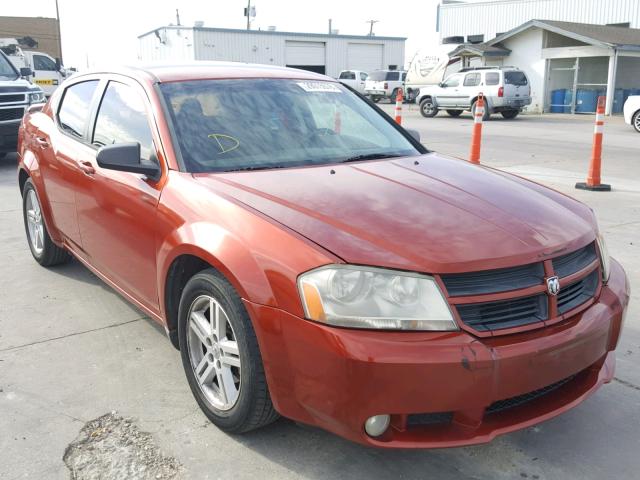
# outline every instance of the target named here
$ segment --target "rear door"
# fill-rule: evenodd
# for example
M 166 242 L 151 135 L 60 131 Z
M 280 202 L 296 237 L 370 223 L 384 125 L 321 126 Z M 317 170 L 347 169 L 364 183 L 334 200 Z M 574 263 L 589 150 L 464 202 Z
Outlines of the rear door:
M 458 95 L 456 98 L 456 105 L 469 110 L 471 103 L 471 99 L 475 97 L 480 90 L 481 78 L 481 72 L 469 72 L 464 77 L 462 86 L 459 90 Z
M 524 105 L 524 101 L 529 95 L 530 91 L 528 79 L 524 72 L 520 71 L 504 71 L 504 95 L 505 99 L 513 100 L 517 103 L 511 103 L 517 105 L 520 101 L 523 106 Z
M 83 181 L 84 174 L 82 162 L 91 151 L 85 141 L 89 122 L 91 106 L 99 83 L 95 78 L 71 84 L 63 93 L 61 100 L 57 105 L 54 123 L 48 122 L 36 125 L 37 154 L 55 226 L 77 250 L 81 250 L 81 241 L 76 213 L 75 194 L 78 184 Z
M 155 233 L 156 225 L 156 209 L 160 196 L 162 180 L 156 182 L 142 175 L 105 169 L 98 166 L 95 158 L 100 146 L 122 143 L 137 142 L 141 145 L 142 161 L 158 162 L 156 146 L 159 142 L 145 92 L 137 83 L 124 77 L 112 76 L 106 85 L 93 122 L 90 137 L 93 148 L 91 162 L 94 172 L 86 176 L 76 195 L 76 204 L 83 247 L 95 267 L 148 309 L 157 312 L 159 305 L 157 290 Z

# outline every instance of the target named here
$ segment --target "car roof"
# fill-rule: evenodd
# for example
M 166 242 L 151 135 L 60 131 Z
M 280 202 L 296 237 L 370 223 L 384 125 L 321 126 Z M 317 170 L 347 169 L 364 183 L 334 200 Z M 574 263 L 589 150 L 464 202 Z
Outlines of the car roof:
M 211 79 L 264 78 L 276 78 L 331 81 L 336 82 L 331 78 L 321 74 L 292 68 L 268 65 L 233 62 L 198 61 L 185 63 L 171 63 L 165 62 L 161 63 L 143 64 L 89 72 L 83 72 L 83 74 L 103 74 L 114 73 L 137 77 L 145 77 L 157 83 Z

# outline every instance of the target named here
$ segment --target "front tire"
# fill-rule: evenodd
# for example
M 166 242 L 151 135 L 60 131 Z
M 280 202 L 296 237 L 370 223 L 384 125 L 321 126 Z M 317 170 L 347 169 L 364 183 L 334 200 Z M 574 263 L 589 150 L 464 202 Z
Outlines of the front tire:
M 435 117 L 438 113 L 438 109 L 435 106 L 431 98 L 424 98 L 420 103 L 420 112 L 424 117 L 429 118 Z
M 519 115 L 520 111 L 518 110 L 508 110 L 501 112 L 501 113 L 504 119 L 513 119 L 517 117 Z
M 632 118 L 632 124 L 637 132 L 640 133 L 640 111 L 639 111 L 635 113 Z
M 276 420 L 278 416 L 271 401 L 257 340 L 250 318 L 239 296 L 231 285 L 220 273 L 213 269 L 208 269 L 191 277 L 183 290 L 179 307 L 179 318 L 178 333 L 182 361 L 189 385 L 196 400 L 205 415 L 222 430 L 232 433 L 244 433 L 264 426 Z
M 50 238 L 44 219 L 39 198 L 31 179 L 27 179 L 23 188 L 23 216 L 28 243 L 32 254 L 35 260 L 41 265 L 47 267 L 65 263 L 70 260 L 70 255 L 66 250 L 56 245 Z

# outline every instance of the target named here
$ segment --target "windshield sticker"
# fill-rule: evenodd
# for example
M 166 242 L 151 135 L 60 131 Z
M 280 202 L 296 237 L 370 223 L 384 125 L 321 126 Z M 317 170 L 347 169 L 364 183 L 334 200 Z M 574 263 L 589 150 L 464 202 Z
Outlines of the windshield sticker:
M 214 133 L 215 134 L 209 134 L 208 137 L 214 139 L 217 143 L 221 151 L 217 154 L 222 154 L 227 153 L 234 150 L 238 148 L 240 144 L 240 141 L 234 137 L 230 136 L 230 135 Z
M 336 93 L 341 93 L 341 90 L 334 84 L 329 82 L 321 81 L 313 82 L 312 80 L 307 82 L 297 82 L 298 87 L 299 86 L 304 90 L 308 92 Z

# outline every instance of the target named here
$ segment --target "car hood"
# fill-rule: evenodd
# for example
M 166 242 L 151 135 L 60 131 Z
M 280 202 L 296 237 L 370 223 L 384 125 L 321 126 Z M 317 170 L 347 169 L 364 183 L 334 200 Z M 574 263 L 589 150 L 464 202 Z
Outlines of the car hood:
M 29 82 L 23 79 L 18 79 L 10 80 L 2 78 L 0 81 L 0 92 L 18 92 L 27 91 L 36 88 Z
M 195 174 L 194 178 L 216 192 L 256 210 L 295 231 L 349 263 L 372 265 L 434 273 L 449 273 L 497 268 L 534 262 L 584 246 L 595 239 L 595 221 L 590 209 L 569 197 L 518 177 L 460 160 L 429 153 L 421 156 L 329 166 L 213 174 Z

